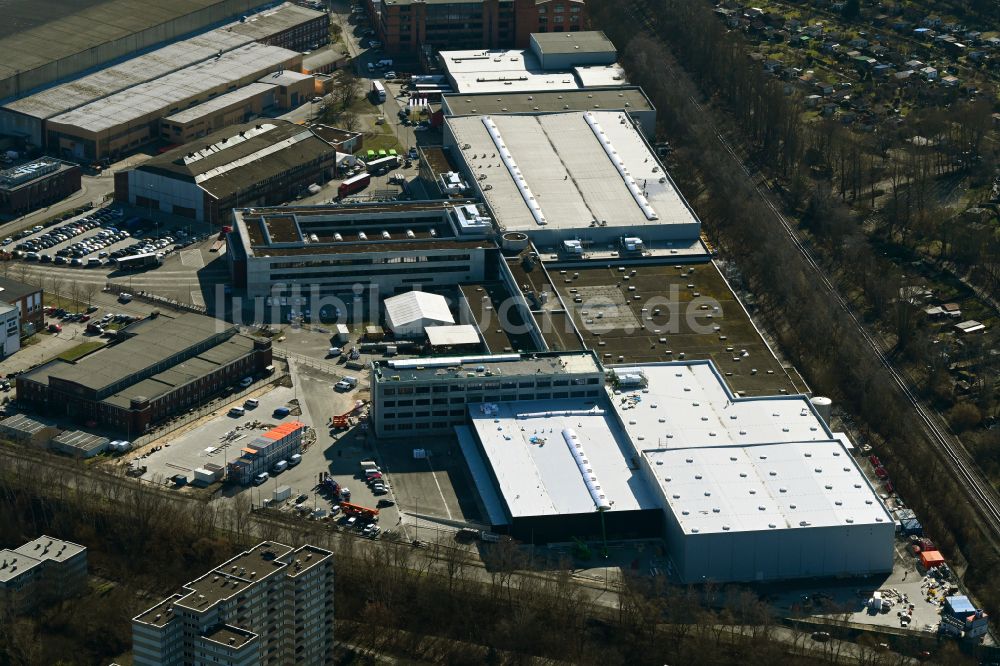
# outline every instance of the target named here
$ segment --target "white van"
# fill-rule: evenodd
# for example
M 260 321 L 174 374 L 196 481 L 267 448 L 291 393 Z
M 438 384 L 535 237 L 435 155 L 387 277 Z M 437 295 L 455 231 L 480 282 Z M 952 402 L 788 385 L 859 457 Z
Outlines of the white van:
M 272 472 L 277 474 L 282 472 L 288 468 L 288 462 L 285 460 L 280 460 L 273 465 Z
M 253 479 L 253 484 L 258 486 L 262 484 L 268 480 L 269 474 L 265 472 L 256 475 Z
M 231 408 L 228 413 L 229 416 L 234 417 L 241 417 L 245 415 L 245 408 L 238 406 Z
M 301 462 L 302 456 L 296 453 L 290 456 L 288 460 L 288 466 L 293 467 L 297 465 Z
M 244 407 L 248 409 L 256 409 L 259 405 L 259 400 L 255 398 L 249 398 L 244 402 Z

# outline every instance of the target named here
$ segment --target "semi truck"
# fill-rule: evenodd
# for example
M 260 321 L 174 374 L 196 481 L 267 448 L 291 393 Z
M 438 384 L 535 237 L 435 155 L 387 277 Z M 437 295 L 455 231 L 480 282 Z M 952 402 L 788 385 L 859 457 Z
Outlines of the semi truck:
M 370 183 L 370 175 L 367 173 L 362 173 L 343 181 L 338 188 L 338 200 L 355 193 L 365 189 Z
M 388 156 L 368 162 L 366 167 L 369 174 L 379 174 L 384 173 L 399 166 L 399 156 Z

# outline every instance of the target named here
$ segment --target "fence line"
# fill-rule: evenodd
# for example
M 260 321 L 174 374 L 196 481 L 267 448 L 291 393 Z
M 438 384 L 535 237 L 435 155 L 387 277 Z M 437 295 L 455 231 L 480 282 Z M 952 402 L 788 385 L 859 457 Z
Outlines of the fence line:
M 140 290 L 135 292 L 129 292 L 134 298 L 153 305 L 158 305 L 167 306 L 177 310 L 182 310 L 202 314 L 208 314 L 207 306 L 201 306 L 183 302 L 149 293 Z M 111 282 L 107 282 L 105 286 L 104 291 L 115 294 L 118 294 L 129 291 L 127 285 Z

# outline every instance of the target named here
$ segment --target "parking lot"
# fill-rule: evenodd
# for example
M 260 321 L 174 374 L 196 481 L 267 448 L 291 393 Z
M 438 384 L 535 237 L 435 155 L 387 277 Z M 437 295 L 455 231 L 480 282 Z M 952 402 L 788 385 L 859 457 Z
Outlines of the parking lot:
M 17 258 L 32 262 L 92 268 L 109 265 L 114 260 L 129 256 L 148 253 L 165 255 L 196 240 L 192 232 L 183 228 L 169 228 L 135 216 L 128 216 L 120 209 L 107 206 L 44 228 L 39 225 L 13 236 L 2 239 L 3 246 Z
M 256 409 L 247 409 L 244 416 L 237 418 L 226 415 L 231 406 L 244 404 L 244 398 L 222 405 L 213 413 L 193 426 L 169 435 L 153 445 L 160 450 L 145 454 L 139 462 L 148 468 L 142 478 L 149 481 L 164 481 L 180 473 L 191 479 L 193 470 L 211 462 L 222 466 L 240 456 L 243 444 L 262 432 L 280 423 L 299 419 L 291 414 L 282 418 L 274 418 L 274 409 L 287 405 L 293 398 L 293 389 L 282 387 L 272 388 L 268 387 L 251 395 L 260 401 Z

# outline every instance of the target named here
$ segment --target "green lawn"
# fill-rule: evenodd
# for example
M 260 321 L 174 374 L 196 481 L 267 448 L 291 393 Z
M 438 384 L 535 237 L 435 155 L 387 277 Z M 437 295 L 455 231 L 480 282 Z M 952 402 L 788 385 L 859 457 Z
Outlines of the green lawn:
M 63 360 L 72 362 L 97 349 L 105 345 L 101 342 L 97 341 L 89 341 L 80 344 L 64 352 L 56 357 Z

